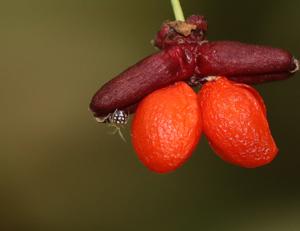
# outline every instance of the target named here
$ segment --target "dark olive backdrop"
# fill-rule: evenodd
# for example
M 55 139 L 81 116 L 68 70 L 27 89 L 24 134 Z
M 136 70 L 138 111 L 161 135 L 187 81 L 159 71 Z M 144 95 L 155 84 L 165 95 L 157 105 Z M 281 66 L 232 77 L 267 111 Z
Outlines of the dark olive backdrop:
M 164 20 L 174 18 L 168 0 L 139 1 L 135 0 L 122 1 L 112 0 L 1 0 L 0 5 L 0 103 L 1 107 L 0 136 L 0 230 L 49 230 L 53 231 L 80 230 L 96 231 L 101 230 L 196 230 L 265 231 L 300 230 L 300 162 L 299 149 L 300 117 L 299 96 L 300 74 L 287 81 L 266 84 L 258 87 L 267 104 L 269 121 L 275 138 L 280 149 L 280 154 L 272 164 L 258 169 L 248 170 L 228 165 L 215 156 L 203 137 L 192 158 L 178 171 L 165 175 L 158 175 L 148 171 L 138 160 L 130 144 L 129 129 L 125 131 L 128 142 L 124 144 L 118 136 L 107 135 L 112 129 L 96 124 L 88 110 L 89 100 L 98 87 L 127 67 L 154 51 L 149 42 Z M 299 0 L 277 1 L 254 0 L 250 1 L 181 0 L 186 14 L 199 13 L 206 15 L 209 22 L 209 40 L 229 39 L 252 43 L 267 44 L 287 49 L 300 57 Z

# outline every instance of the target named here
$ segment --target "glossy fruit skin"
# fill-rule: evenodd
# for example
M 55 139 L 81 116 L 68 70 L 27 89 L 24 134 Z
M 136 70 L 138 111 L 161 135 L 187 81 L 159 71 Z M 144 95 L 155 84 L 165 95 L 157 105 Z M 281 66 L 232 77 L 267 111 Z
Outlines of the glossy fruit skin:
M 202 114 L 203 122 L 203 131 L 207 137 L 212 147 L 219 156 L 224 160 L 235 165 L 247 168 L 253 168 L 265 165 L 272 161 L 277 154 L 278 149 L 271 134 L 266 116 L 266 110 L 262 99 L 257 91 L 251 87 L 246 85 L 237 84 L 223 77 L 221 77 L 216 80 L 205 84 L 199 93 L 198 98 Z
M 158 173 L 168 173 L 180 167 L 191 155 L 199 141 L 202 128 L 202 123 L 200 109 L 197 99 L 197 94 L 185 82 L 178 82 L 173 85 L 155 91 L 143 99 L 138 106 L 136 113 L 133 120 L 131 130 L 133 147 L 142 163 L 151 170 Z

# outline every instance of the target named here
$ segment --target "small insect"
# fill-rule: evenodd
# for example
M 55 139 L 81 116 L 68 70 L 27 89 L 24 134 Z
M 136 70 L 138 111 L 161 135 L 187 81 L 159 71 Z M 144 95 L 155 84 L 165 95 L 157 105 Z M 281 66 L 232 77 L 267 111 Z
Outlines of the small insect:
M 111 123 L 118 124 L 127 124 L 128 120 L 128 114 L 124 111 L 116 109 L 114 113 L 113 112 L 109 118 L 109 122 Z
M 106 123 L 118 125 L 120 124 L 121 125 L 127 124 L 128 120 L 128 113 L 124 112 L 126 111 L 116 109 L 113 113 L 109 113 L 107 116 L 103 117 L 95 117 L 96 121 L 100 123 Z
M 95 117 L 96 121 L 100 123 L 106 123 L 111 127 L 115 128 L 115 130 L 111 133 L 114 134 L 118 133 L 120 136 L 122 140 L 126 142 L 126 140 L 124 136 L 121 131 L 122 125 L 123 125 L 127 124 L 129 117 L 128 113 L 122 110 L 120 110 L 116 109 L 113 113 L 109 113 L 107 116 L 103 117 Z

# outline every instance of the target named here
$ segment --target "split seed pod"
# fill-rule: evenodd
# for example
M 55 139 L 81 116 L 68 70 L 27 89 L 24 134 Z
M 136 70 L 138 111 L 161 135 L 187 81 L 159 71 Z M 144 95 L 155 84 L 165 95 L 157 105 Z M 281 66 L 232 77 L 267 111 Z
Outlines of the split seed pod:
M 222 77 L 214 81 L 204 84 L 199 93 L 199 101 L 203 122 L 203 131 L 207 137 L 212 147 L 218 155 L 225 161 L 242 167 L 253 168 L 265 165 L 271 162 L 277 154 L 278 149 L 271 134 L 266 115 L 266 109 L 263 101 L 258 92 L 252 87 L 242 84 L 237 84 Z

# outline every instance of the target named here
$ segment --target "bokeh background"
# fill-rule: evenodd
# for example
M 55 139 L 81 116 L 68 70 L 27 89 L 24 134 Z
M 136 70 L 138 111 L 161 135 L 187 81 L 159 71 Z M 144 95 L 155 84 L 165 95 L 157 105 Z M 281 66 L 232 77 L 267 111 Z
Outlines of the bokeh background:
M 0 0 L 0 81 L 0 231 L 31 230 L 87 230 L 92 231 L 105 230 L 228 230 L 232 231 L 243 230 L 269 231 L 300 230 L 300 153 L 299 148 L 300 118 L 299 95 L 300 77 L 299 73 L 290 80 L 257 86 L 266 101 L 271 128 L 281 152 L 272 164 L 258 169 L 243 169 L 224 163 L 212 152 L 204 137 L 191 159 L 181 168 L 172 174 L 160 175 L 148 171 L 138 160 L 130 143 L 129 128 L 125 132 L 128 142 L 124 143 L 118 136 L 108 135 L 111 129 L 96 123 L 88 110 L 89 100 L 96 90 L 104 83 L 127 67 L 154 51 L 150 41 L 164 20 L 173 18 L 169 1 L 155 0 L 148 1 L 132 0 Z M 186 16 L 193 13 L 204 14 L 209 22 L 209 40 L 238 40 L 251 43 L 266 44 L 287 49 L 300 57 L 299 0 L 272 1 L 258 0 L 247 1 L 229 0 L 225 1 L 209 0 L 181 0 Z

